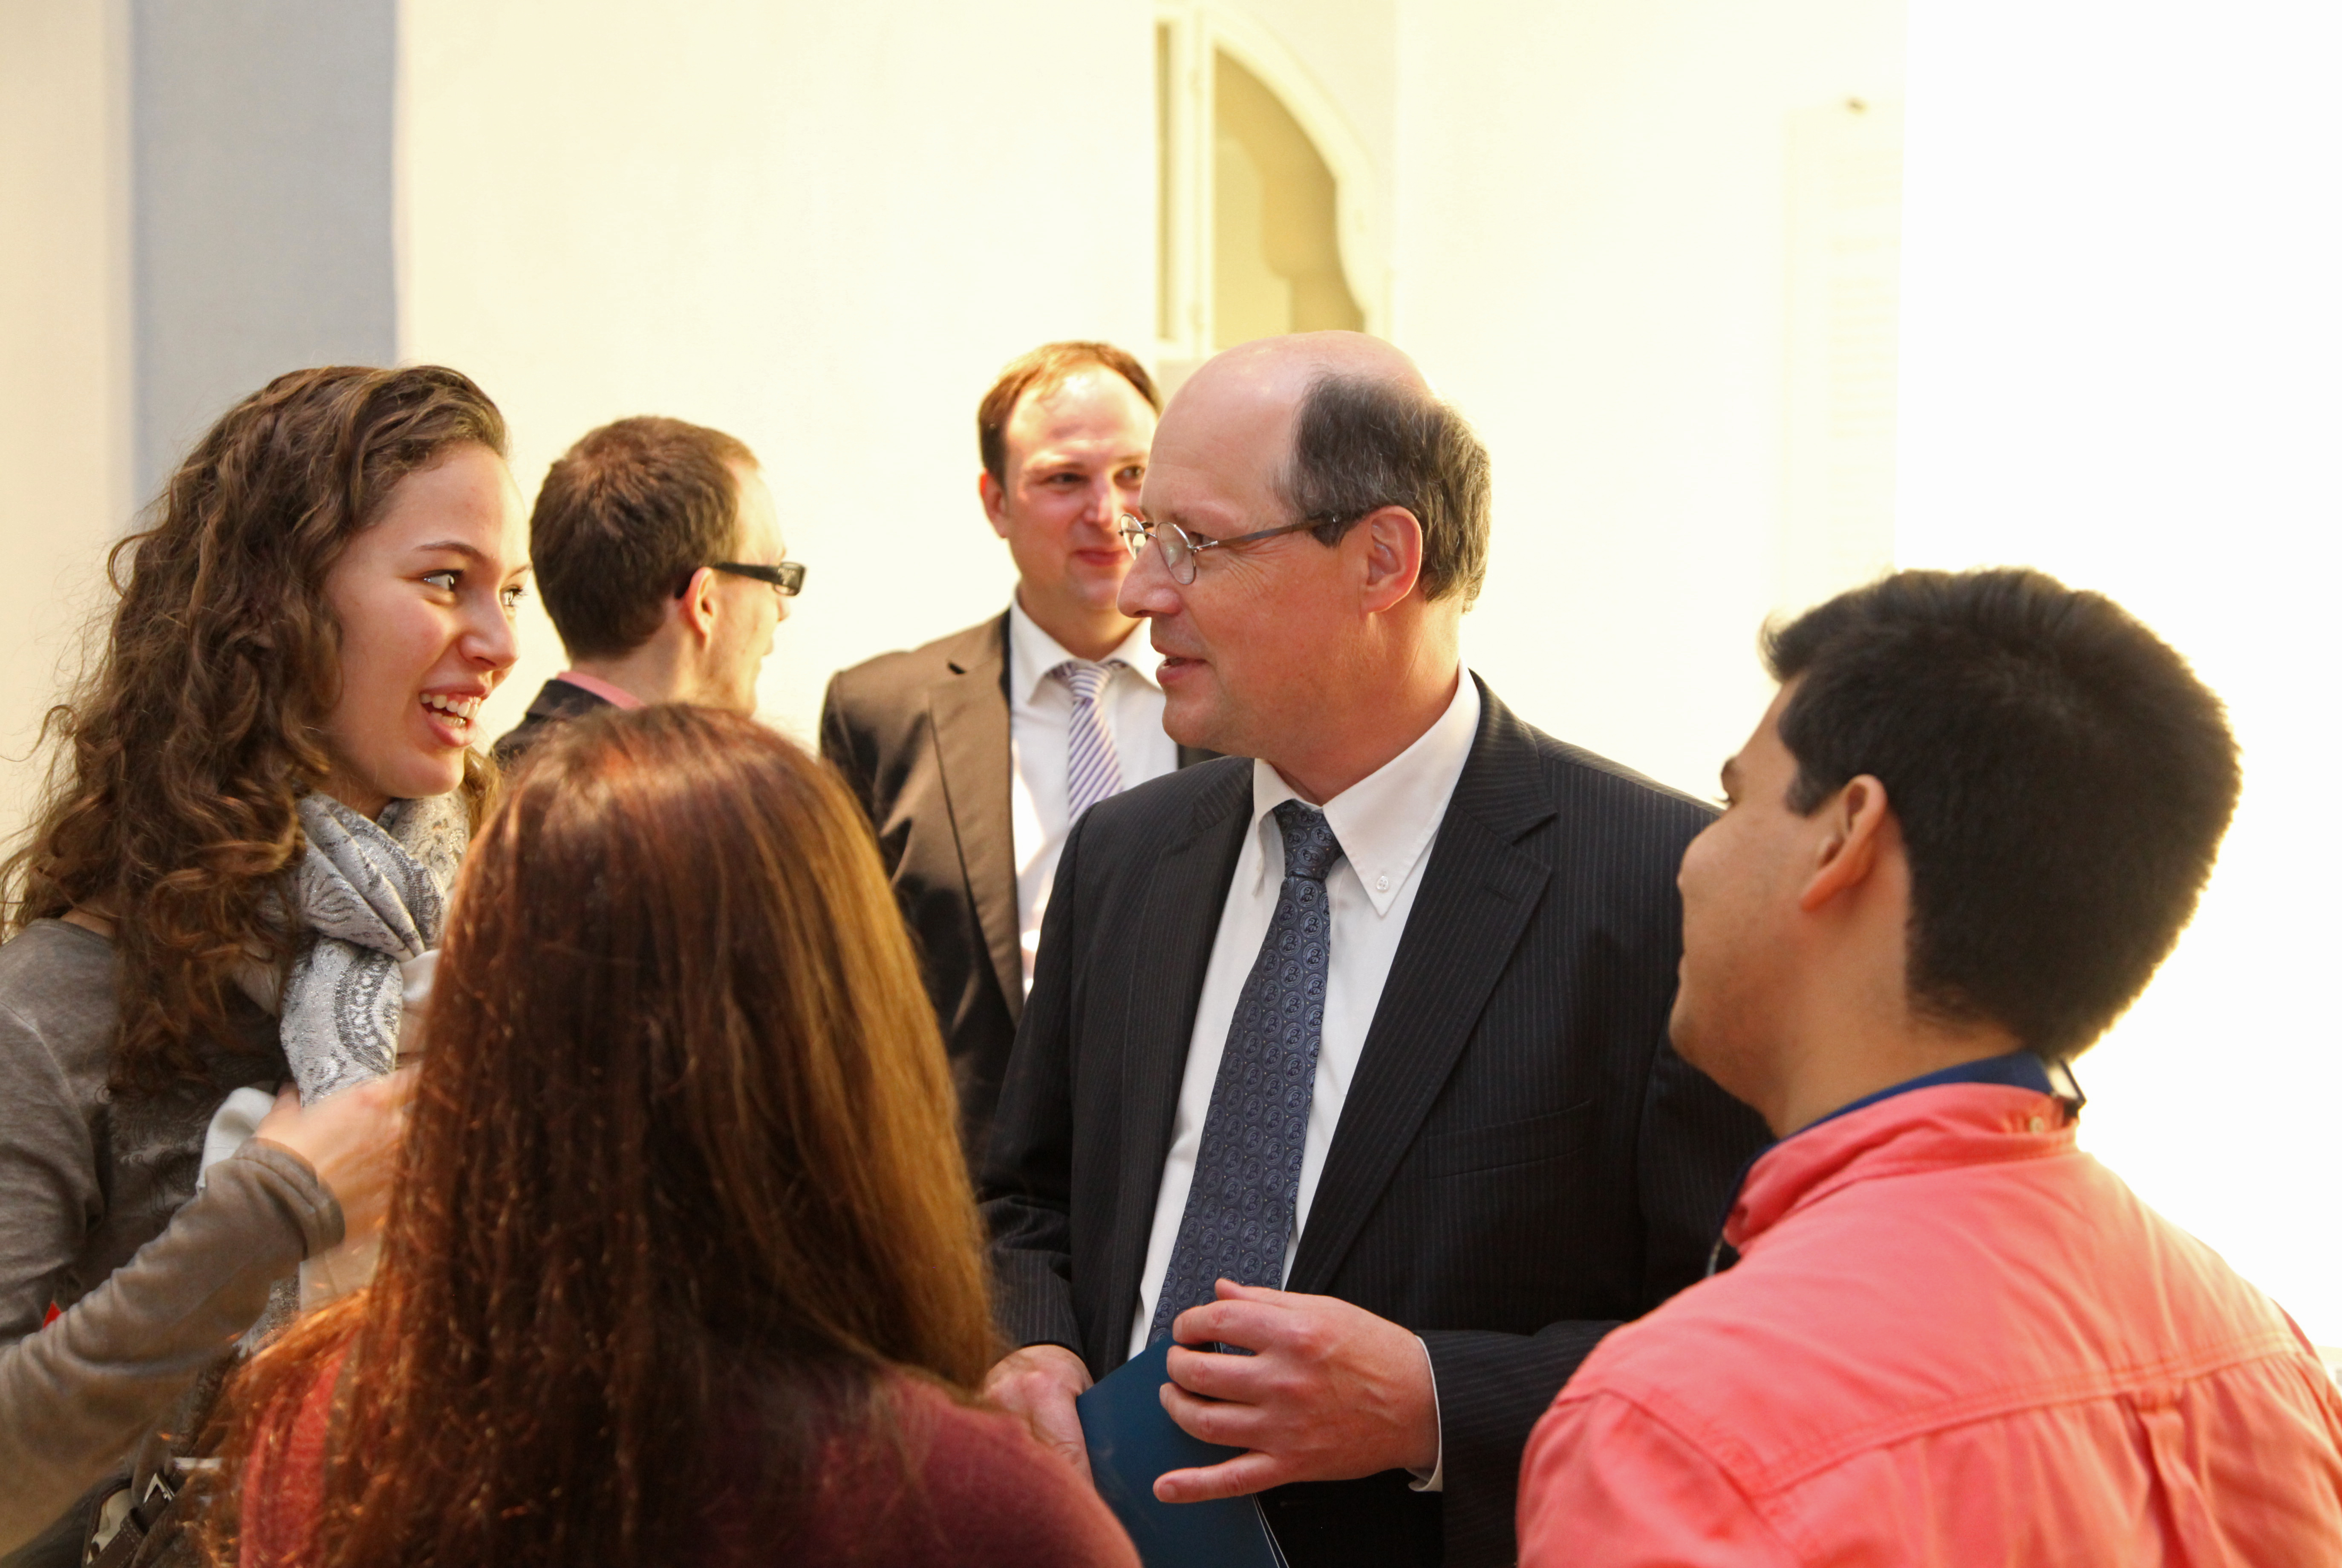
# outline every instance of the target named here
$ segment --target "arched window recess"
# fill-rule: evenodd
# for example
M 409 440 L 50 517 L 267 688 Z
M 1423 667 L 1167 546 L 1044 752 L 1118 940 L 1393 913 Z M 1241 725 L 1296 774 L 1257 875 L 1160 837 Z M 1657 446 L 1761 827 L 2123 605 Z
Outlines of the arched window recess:
M 1337 105 L 1274 34 L 1248 16 L 1218 5 L 1164 4 L 1157 8 L 1158 252 L 1157 359 L 1168 385 L 1213 352 L 1253 338 L 1296 331 L 1341 328 L 1387 332 L 1386 271 L 1374 255 L 1372 161 Z

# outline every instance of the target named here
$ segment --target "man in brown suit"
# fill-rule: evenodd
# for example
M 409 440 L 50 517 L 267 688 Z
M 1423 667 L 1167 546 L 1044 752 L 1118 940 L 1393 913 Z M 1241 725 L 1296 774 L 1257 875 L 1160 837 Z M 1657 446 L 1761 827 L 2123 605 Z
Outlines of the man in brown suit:
M 1023 1004 L 1057 854 L 1073 822 L 1094 801 L 1211 754 L 1177 746 L 1161 729 L 1163 701 L 1144 628 L 1116 604 L 1131 559 L 1116 533 L 1118 516 L 1136 504 L 1159 401 L 1149 375 L 1126 352 L 1099 342 L 1051 343 L 1011 363 L 979 404 L 980 502 L 1016 563 L 1019 580 L 1008 611 L 912 651 L 885 654 L 835 676 L 824 702 L 820 749 L 844 774 L 872 819 L 886 865 L 921 950 L 926 980 L 960 1090 L 963 1141 L 971 1159 L 980 1155 Z

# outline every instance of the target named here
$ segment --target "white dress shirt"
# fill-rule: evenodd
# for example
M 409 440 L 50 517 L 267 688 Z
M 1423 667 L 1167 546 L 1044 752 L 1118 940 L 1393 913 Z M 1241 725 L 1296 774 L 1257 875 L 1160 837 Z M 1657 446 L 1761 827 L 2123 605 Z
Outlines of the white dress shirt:
M 1481 711 L 1476 684 L 1459 670 L 1456 693 L 1442 715 L 1398 757 L 1325 804 L 1325 814 L 1345 853 L 1326 877 L 1332 927 L 1326 1004 L 1291 1236 L 1282 1271 L 1288 1273 L 1363 1047 L 1442 819 L 1471 747 Z M 1132 1356 L 1143 1352 L 1186 1204 L 1212 1093 L 1239 997 L 1275 914 L 1284 875 L 1283 840 L 1270 812 L 1296 794 L 1268 763 L 1254 761 L 1253 822 L 1235 868 L 1199 1000 L 1155 1212 L 1129 1347 Z
M 1013 602 L 1009 611 L 1008 675 L 1010 707 L 1012 846 L 1016 871 L 1018 919 L 1024 986 L 1031 989 L 1039 932 L 1064 842 L 1069 831 L 1068 745 L 1075 697 L 1064 681 L 1048 678 L 1050 671 L 1073 656 Z M 1124 663 L 1100 692 L 1098 703 L 1114 736 L 1124 787 L 1127 788 L 1176 770 L 1178 748 L 1163 729 L 1164 696 L 1155 679 L 1162 656 L 1152 649 L 1144 622 L 1106 658 Z

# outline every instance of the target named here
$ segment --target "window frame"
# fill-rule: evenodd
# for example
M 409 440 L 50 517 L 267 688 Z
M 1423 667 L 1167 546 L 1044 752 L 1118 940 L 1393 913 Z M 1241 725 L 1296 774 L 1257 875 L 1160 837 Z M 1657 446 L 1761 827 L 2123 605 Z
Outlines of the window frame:
M 1345 280 L 1370 334 L 1388 337 L 1391 325 L 1389 265 L 1376 253 L 1377 183 L 1366 147 L 1337 105 L 1279 38 L 1248 15 L 1201 0 L 1164 0 L 1156 7 L 1156 48 L 1168 45 L 1169 70 L 1156 65 L 1157 114 L 1156 359 L 1174 379 L 1215 352 L 1213 266 L 1215 250 L 1216 52 L 1225 52 L 1276 95 L 1323 159 L 1336 186 L 1336 242 Z

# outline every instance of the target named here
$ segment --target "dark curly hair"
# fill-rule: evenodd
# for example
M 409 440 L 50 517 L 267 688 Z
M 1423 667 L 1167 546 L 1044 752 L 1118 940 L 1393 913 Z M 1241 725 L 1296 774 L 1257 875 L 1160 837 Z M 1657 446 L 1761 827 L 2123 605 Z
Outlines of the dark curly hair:
M 0 875 L 10 936 L 32 921 L 87 905 L 115 922 L 120 1032 L 110 1078 L 115 1091 L 151 1094 L 202 1074 L 206 1043 L 223 1036 L 235 971 L 248 961 L 284 966 L 298 935 L 285 915 L 290 873 L 304 847 L 295 803 L 328 774 L 319 726 L 338 698 L 340 630 L 325 596 L 325 575 L 352 537 L 376 518 L 395 484 L 461 443 L 506 452 L 504 418 L 472 380 L 450 369 L 327 367 L 285 374 L 233 408 L 195 444 L 153 507 L 154 526 L 121 541 L 108 556 L 108 580 L 119 597 L 102 659 L 72 700 L 50 710 L 43 735 L 59 740 L 45 801 Z M 465 782 L 478 817 L 491 780 L 482 763 L 467 759 Z

